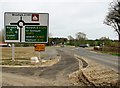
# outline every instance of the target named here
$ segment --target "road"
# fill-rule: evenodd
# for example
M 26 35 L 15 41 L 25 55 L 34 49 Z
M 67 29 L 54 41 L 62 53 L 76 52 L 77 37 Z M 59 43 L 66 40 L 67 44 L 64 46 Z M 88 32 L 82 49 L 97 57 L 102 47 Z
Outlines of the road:
M 58 52 L 61 56 L 61 60 L 56 64 L 50 67 L 36 67 L 32 68 L 34 67 L 29 68 L 25 67 L 15 68 L 2 68 L 3 74 L 3 85 L 18 86 L 20 85 L 21 86 L 31 86 L 29 85 L 34 86 L 32 85 L 37 86 L 35 85 L 40 86 L 55 86 L 53 85 L 62 86 L 68 86 L 73 85 L 71 81 L 68 79 L 68 75 L 77 70 L 78 70 L 78 62 L 73 56 L 69 55 L 66 53 L 62 51 L 58 50 L 57 50 Z M 22 81 L 25 80 L 27 81 Z
M 96 61 L 96 62 L 106 66 L 115 71 L 118 72 L 118 68 L 120 68 L 119 60 L 120 62 L 119 58 L 120 60 L 120 57 L 107 54 L 97 53 L 93 51 L 87 50 L 89 49 L 84 48 L 76 47 L 78 48 L 73 47 L 69 48 L 70 47 L 65 47 L 60 49 L 65 52 L 66 52 L 70 51 L 68 52 L 72 55 L 74 55 L 75 54 L 86 58 L 91 60 Z

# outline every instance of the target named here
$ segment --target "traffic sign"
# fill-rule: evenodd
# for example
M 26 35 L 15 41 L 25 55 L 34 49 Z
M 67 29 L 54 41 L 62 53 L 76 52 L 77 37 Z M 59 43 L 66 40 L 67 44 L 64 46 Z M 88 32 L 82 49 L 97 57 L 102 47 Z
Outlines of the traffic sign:
M 17 26 L 6 26 L 6 40 L 18 40 L 18 36 L 19 32 L 17 28 Z
M 46 42 L 47 40 L 47 26 L 26 26 L 25 29 L 25 42 Z
M 40 51 L 38 52 L 42 51 L 45 51 L 45 44 L 35 44 L 34 47 L 35 47 L 35 51 Z
M 15 42 L 30 43 L 46 43 L 48 42 L 48 38 L 49 22 L 49 14 L 47 13 L 29 13 L 13 12 L 6 12 L 4 13 L 4 17 L 5 33 L 5 42 Z

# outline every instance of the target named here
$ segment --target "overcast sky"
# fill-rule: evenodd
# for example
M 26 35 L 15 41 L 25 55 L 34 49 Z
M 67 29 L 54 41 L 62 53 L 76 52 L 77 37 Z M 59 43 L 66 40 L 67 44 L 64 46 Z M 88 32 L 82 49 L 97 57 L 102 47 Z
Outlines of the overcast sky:
M 75 39 L 75 34 L 78 32 L 83 32 L 86 34 L 88 39 L 98 39 L 105 36 L 109 37 L 111 39 L 117 39 L 117 32 L 116 34 L 112 27 L 106 26 L 108 25 L 103 24 L 104 19 L 108 12 L 109 4 L 112 0 L 41 0 L 43 1 L 37 0 L 19 0 L 21 1 L 15 0 L 1 0 L 0 3 L 0 8 L 2 8 L 0 11 L 1 15 L 0 13 L 0 29 L 3 29 L 4 27 L 4 12 L 26 12 L 45 13 L 49 13 L 49 33 L 51 33 L 53 37 L 66 37 L 70 35 L 74 37 Z

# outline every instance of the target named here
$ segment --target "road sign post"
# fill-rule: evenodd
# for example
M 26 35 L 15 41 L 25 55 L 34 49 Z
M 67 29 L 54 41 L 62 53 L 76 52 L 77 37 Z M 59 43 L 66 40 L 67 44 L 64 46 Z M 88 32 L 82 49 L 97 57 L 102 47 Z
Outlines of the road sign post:
M 34 47 L 35 47 L 35 51 L 41 52 L 39 51 L 45 51 L 45 44 L 35 44 Z
M 34 45 L 35 51 L 39 52 L 38 53 L 38 56 L 41 63 L 41 61 L 40 52 L 43 51 L 45 51 L 45 44 L 36 44 Z
M 40 60 L 40 64 L 42 61 L 40 55 L 40 51 L 39 53 L 38 51 L 39 55 L 38 57 L 40 57 L 38 59 Z
M 14 12 L 5 12 L 4 14 L 4 18 L 5 34 L 5 42 L 12 43 L 16 43 L 14 42 L 21 43 L 43 43 L 41 44 L 45 43 L 48 43 L 48 38 L 49 22 L 49 14 L 47 13 L 30 13 Z M 12 61 L 14 61 L 14 44 L 12 44 Z M 39 52 L 39 60 L 40 58 L 40 53 L 41 49 Z M 44 51 L 43 49 L 42 51 Z
M 13 43 L 12 45 L 12 62 L 14 62 L 15 58 L 15 48 Z

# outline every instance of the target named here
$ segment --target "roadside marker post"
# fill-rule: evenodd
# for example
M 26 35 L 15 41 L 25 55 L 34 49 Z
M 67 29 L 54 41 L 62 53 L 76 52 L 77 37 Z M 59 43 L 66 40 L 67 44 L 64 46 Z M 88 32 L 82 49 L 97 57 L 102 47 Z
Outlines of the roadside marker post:
M 40 52 L 39 51 L 39 56 L 38 57 L 40 58 L 38 58 L 40 61 L 41 64 L 41 60 L 42 61 L 40 56 Z
M 15 56 L 15 47 L 13 43 L 12 45 L 12 62 L 14 62 L 15 58 L 14 60 Z

